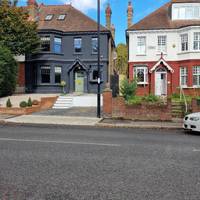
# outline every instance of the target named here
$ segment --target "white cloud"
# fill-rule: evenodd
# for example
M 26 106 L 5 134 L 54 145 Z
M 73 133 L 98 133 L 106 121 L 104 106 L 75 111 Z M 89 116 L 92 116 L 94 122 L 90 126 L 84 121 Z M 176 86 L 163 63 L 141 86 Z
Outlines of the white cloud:
M 84 12 L 88 12 L 87 11 L 92 9 L 95 10 L 97 9 L 97 0 L 62 0 L 63 2 L 68 4 L 70 3 L 76 8 Z M 102 0 L 100 1 L 101 3 L 101 7 L 108 1 L 106 0 Z

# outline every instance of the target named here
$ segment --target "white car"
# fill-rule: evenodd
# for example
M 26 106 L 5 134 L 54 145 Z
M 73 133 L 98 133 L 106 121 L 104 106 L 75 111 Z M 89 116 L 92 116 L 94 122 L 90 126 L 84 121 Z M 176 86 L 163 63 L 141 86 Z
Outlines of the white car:
M 196 113 L 193 113 L 185 116 L 184 120 L 183 123 L 184 121 L 183 127 L 185 130 L 194 131 L 200 132 L 200 112 Z

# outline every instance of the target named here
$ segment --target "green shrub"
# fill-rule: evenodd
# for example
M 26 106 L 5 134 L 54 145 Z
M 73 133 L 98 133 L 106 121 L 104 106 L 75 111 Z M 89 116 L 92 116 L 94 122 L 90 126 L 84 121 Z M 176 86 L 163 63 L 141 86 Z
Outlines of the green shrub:
M 17 64 L 13 56 L 10 51 L 7 48 L 0 45 L 0 97 L 12 95 L 15 90 L 16 86 L 17 73 L 18 69 L 17 68 Z
M 180 94 L 175 93 L 174 92 L 171 96 L 172 99 L 176 99 L 180 98 Z
M 28 107 L 32 107 L 32 101 L 30 97 L 29 98 L 27 104 Z
M 123 80 L 120 88 L 120 92 L 121 92 L 123 97 L 124 97 L 126 101 L 134 96 L 135 96 L 137 87 L 137 82 L 134 78 L 134 80 L 130 82 L 129 81 L 127 78 Z
M 22 101 L 21 103 L 20 101 L 20 107 L 22 108 L 26 108 L 27 106 L 27 102 L 26 101 Z
M 134 105 L 143 103 L 142 102 L 142 97 L 138 96 L 132 96 L 134 97 L 129 98 L 126 103 L 129 105 Z
M 10 99 L 9 97 L 6 103 L 6 107 L 8 108 L 11 108 L 12 106 L 12 104 Z
M 143 100 L 147 102 L 152 102 L 150 103 L 158 102 L 160 100 L 159 97 L 152 94 L 149 95 L 144 97 L 143 96 Z

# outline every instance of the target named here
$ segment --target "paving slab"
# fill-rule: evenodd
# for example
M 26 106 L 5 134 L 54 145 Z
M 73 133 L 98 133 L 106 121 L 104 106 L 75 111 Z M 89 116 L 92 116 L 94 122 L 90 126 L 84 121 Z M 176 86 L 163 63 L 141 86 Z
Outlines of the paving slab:
M 8 123 L 27 124 L 36 124 L 55 125 L 69 125 L 86 126 L 94 126 L 102 119 L 91 117 L 82 117 L 64 116 L 48 116 L 40 115 L 42 116 L 36 115 L 24 115 L 16 117 L 9 119 L 5 119 L 4 122 Z

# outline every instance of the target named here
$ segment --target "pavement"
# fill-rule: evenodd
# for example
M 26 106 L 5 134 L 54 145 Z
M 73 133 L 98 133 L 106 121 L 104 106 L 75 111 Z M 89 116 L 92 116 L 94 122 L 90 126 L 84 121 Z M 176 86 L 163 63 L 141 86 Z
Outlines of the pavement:
M 182 129 L 182 123 L 181 121 L 175 122 L 165 122 L 157 121 L 159 122 L 143 121 L 119 120 L 113 119 L 100 119 L 95 117 L 75 116 L 68 116 L 46 115 L 39 115 L 33 114 L 35 115 L 27 115 L 19 116 L 8 118 L 0 119 L 1 122 L 6 123 L 28 124 L 43 125 L 54 125 L 75 126 L 96 126 L 100 127 L 121 128 L 150 128 L 169 129 Z
M 200 196 L 200 135 L 186 134 L 182 130 L 138 129 L 107 128 L 89 127 L 42 127 L 9 125 L 0 125 L 0 199 L 3 200 L 105 200 L 199 200 Z

